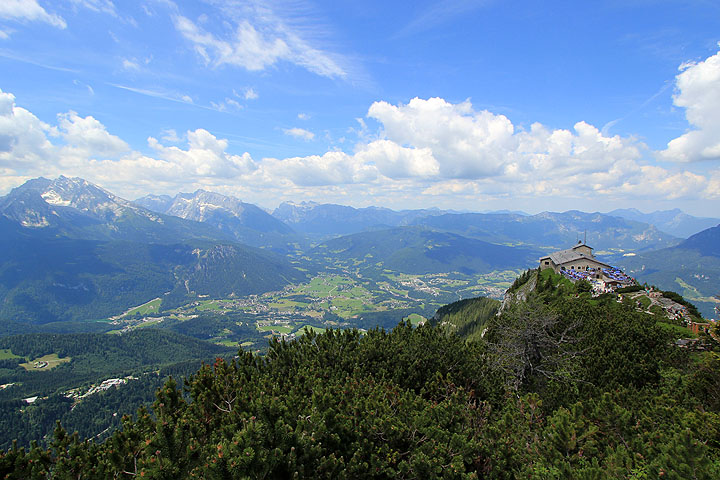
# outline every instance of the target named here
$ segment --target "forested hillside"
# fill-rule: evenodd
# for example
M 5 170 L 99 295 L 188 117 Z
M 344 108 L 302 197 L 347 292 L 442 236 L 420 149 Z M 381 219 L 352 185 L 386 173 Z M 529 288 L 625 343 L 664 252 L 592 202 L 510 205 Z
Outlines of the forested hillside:
M 142 410 L 104 443 L 82 441 L 58 429 L 51 448 L 11 449 L 0 457 L 0 474 L 16 478 L 260 478 L 624 478 L 715 479 L 720 475 L 720 366 L 717 343 L 710 338 L 700 339 L 706 351 L 691 351 L 676 347 L 673 340 L 683 332 L 662 327 L 657 318 L 607 296 L 594 299 L 573 285 L 551 277 L 536 282 L 531 271 L 514 289 L 522 294 L 505 303 L 499 315 L 489 315 L 498 305 L 484 302 L 468 303 L 445 309 L 441 317 L 474 309 L 486 322 L 487 334 L 467 339 L 428 324 L 416 328 L 402 322 L 391 331 L 371 330 L 362 336 L 357 330 L 333 331 L 318 335 L 309 332 L 295 342 L 273 342 L 264 357 L 242 352 L 237 359 L 203 367 L 185 383 L 186 397 L 177 381 L 169 381 L 158 394 L 151 413 Z
M 79 431 L 83 436 L 103 438 L 119 425 L 122 414 L 132 414 L 142 405 L 151 403 L 156 389 L 162 385 L 169 375 L 182 376 L 189 375 L 198 369 L 202 361 L 212 362 L 218 356 L 232 356 L 235 350 L 171 332 L 148 329 L 144 329 L 122 335 L 92 334 L 27 334 L 0 338 L 0 421 L 0 448 L 8 448 L 16 438 L 20 445 L 29 445 L 31 440 L 43 441 L 51 437 L 57 418 L 70 429 Z M 109 378 L 125 380 L 118 387 L 92 393 L 92 387 Z M 23 400 L 39 397 L 32 402 Z

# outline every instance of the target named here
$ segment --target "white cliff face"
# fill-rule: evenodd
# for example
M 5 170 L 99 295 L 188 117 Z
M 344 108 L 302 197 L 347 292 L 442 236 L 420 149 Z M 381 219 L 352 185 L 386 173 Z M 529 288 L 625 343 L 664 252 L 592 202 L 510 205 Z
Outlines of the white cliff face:
M 123 216 L 136 215 L 158 223 L 164 223 L 160 216 L 119 197 L 83 179 L 60 176 L 54 180 L 38 179 L 27 183 L 0 200 L 0 214 L 16 221 L 25 227 L 42 228 L 54 225 L 65 215 L 81 216 L 105 223 L 111 223 Z
M 289 224 L 298 223 L 302 221 L 309 212 L 319 205 L 318 203 L 310 201 L 304 201 L 299 203 L 290 201 L 284 202 L 273 212 L 273 216 Z
M 79 178 L 68 178 L 62 176 L 52 182 L 46 190 L 40 196 L 49 204 L 55 206 L 71 207 L 94 216 L 106 219 L 113 219 L 119 217 L 127 211 L 136 209 L 129 202 L 114 195 L 99 187 Z
M 187 219 L 201 222 L 205 221 L 216 212 L 222 212 L 232 217 L 241 218 L 245 210 L 245 205 L 239 199 L 212 192 L 208 192 L 200 189 L 193 194 L 181 194 L 176 197 L 172 204 L 165 213 Z

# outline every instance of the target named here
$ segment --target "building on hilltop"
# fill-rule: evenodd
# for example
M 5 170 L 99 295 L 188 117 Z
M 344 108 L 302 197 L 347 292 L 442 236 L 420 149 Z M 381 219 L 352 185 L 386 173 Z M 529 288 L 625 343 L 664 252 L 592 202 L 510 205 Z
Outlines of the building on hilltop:
M 600 293 L 614 290 L 619 287 L 635 284 L 634 280 L 626 275 L 620 270 L 596 259 L 592 253 L 593 249 L 580 240 L 577 245 L 569 249 L 556 252 L 540 258 L 540 270 L 551 269 L 555 272 L 564 276 L 573 282 L 580 280 L 586 280 L 590 281 L 595 292 Z
M 540 258 L 540 269 L 552 268 L 557 273 L 567 270 L 584 271 L 608 269 L 613 267 L 596 259 L 592 252 L 593 249 L 581 241 L 576 245 L 569 249 L 558 251 L 544 257 Z

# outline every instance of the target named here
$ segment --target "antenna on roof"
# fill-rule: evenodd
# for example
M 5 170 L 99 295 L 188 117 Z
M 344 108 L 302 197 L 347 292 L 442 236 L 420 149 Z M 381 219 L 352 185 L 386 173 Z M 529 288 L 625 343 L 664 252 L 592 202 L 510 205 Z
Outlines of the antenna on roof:
M 585 229 L 584 234 L 584 240 L 583 244 L 586 245 L 587 243 L 587 232 Z

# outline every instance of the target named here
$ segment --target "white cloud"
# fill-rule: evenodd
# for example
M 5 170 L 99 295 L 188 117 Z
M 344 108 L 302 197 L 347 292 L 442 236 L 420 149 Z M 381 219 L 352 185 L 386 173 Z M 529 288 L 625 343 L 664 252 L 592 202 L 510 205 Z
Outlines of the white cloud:
M 228 65 L 239 66 L 251 71 L 263 70 L 277 61 L 290 55 L 290 49 L 282 39 L 269 37 L 258 31 L 247 21 L 240 23 L 230 40 L 223 40 L 202 29 L 185 17 L 178 16 L 174 19 L 176 28 L 183 36 L 194 44 L 195 51 L 209 64 L 215 66 Z
M 379 140 L 370 143 L 354 155 L 361 164 L 368 165 L 374 165 L 381 174 L 389 178 L 396 179 L 415 177 L 432 177 L 437 175 L 439 171 L 439 165 L 430 148 L 409 148 L 403 147 L 394 142 L 387 140 Z
M 187 132 L 188 144 L 188 149 L 184 150 L 176 146 L 165 147 L 152 137 L 148 138 L 148 143 L 156 152 L 160 159 L 178 166 L 187 174 L 191 176 L 210 177 L 223 177 L 228 179 L 252 172 L 257 168 L 248 152 L 241 155 L 233 155 L 226 153 L 229 141 L 222 139 L 218 139 L 209 132 L 203 129 Z
M 140 70 L 140 66 L 136 61 L 128 59 L 123 59 L 122 61 L 122 65 L 123 69 L 128 70 L 133 70 L 135 71 Z
M 347 73 L 339 56 L 322 50 L 313 45 L 320 42 L 312 37 L 312 26 L 302 25 L 300 18 L 306 19 L 311 17 L 305 16 L 294 19 L 286 19 L 277 14 L 270 5 L 262 2 L 247 2 L 239 3 L 228 1 L 216 3 L 222 13 L 222 22 L 213 22 L 206 16 L 203 21 L 196 22 L 180 14 L 173 14 L 173 21 L 178 32 L 192 44 L 193 48 L 206 64 L 216 67 L 227 65 L 240 67 L 250 71 L 262 71 L 282 61 L 291 63 L 304 68 L 313 73 L 330 78 L 345 78 Z M 213 28 L 223 33 L 212 32 Z
M 283 129 L 283 133 L 286 135 L 301 139 L 308 141 L 313 140 L 316 135 L 312 132 L 301 128 L 297 128 Z
M 21 175 L 25 170 L 45 166 L 52 155 L 53 147 L 45 135 L 50 127 L 42 122 L 29 111 L 15 105 L 15 97 L 11 94 L 0 91 L 0 169 L 12 169 L 6 174 L 11 175 Z
M 362 183 L 374 180 L 377 176 L 376 169 L 372 166 L 367 165 L 355 157 L 339 151 L 326 152 L 321 156 L 316 155 L 304 157 L 294 157 L 281 160 L 273 159 L 267 159 L 263 161 L 262 171 L 266 183 L 270 183 L 275 179 L 286 179 L 298 186 L 306 187 Z
M 514 127 L 508 119 L 501 115 L 495 115 L 487 111 L 474 112 L 469 101 L 458 104 L 452 104 L 440 98 L 431 98 L 427 100 L 414 98 L 406 105 L 392 105 L 386 102 L 375 102 L 369 109 L 368 116 L 382 123 L 386 138 L 400 145 L 410 145 L 417 148 L 429 148 L 439 163 L 439 173 L 445 178 L 473 178 L 498 174 L 507 160 L 506 156 L 514 147 L 516 142 L 513 137 Z
M 117 12 L 116 8 L 114 4 L 111 0 L 71 0 L 75 5 L 83 7 L 99 13 L 104 13 L 109 14 L 113 16 L 117 16 Z
M 48 13 L 43 7 L 38 4 L 36 0 L 3 0 L 0 4 L 0 18 L 15 20 L 41 21 L 62 29 L 67 27 L 65 20 L 58 15 Z
M 319 155 L 255 161 L 249 153 L 232 154 L 229 142 L 202 128 L 179 134 L 174 130 L 161 131 L 163 143 L 152 137 L 148 138 L 150 154 L 136 151 L 93 116 L 82 116 L 72 111 L 57 116 L 55 125 L 45 124 L 28 111 L 16 105 L 13 94 L 0 92 L 0 177 L 17 179 L 63 174 L 81 176 L 119 193 L 144 190 L 173 192 L 204 187 L 241 190 L 248 199 L 261 198 L 270 203 L 285 199 L 304 197 L 327 201 L 391 205 L 404 198 L 408 204 L 428 195 L 456 208 L 471 207 L 481 201 L 526 201 L 533 205 L 547 198 L 572 207 L 589 206 L 599 210 L 611 200 L 656 202 L 667 200 L 710 200 L 720 198 L 720 168 L 706 173 L 657 166 L 643 159 L 644 145 L 632 138 L 605 135 L 587 122 L 577 122 L 572 129 L 552 129 L 536 123 L 526 130 L 516 128 L 506 117 L 485 111 L 477 112 L 468 101 L 456 105 L 441 99 L 413 99 L 408 105 L 372 104 L 367 115 L 381 121 L 381 134 L 360 142 L 352 152 L 332 151 Z
M 165 129 L 163 130 L 162 131 L 162 135 L 163 134 L 161 138 L 167 142 L 172 143 L 176 143 L 180 141 L 181 140 L 176 131 L 177 130 L 171 129 Z
M 297 118 L 301 120 L 307 120 L 311 117 L 308 114 L 304 113 L 298 113 Z
M 242 97 L 246 100 L 252 100 L 260 98 L 256 91 L 253 88 L 249 87 L 244 90 Z M 236 96 L 240 96 L 238 95 L 236 94 Z
M 661 158 L 681 162 L 689 162 L 703 160 L 720 159 L 720 52 L 700 62 L 683 64 L 680 68 L 681 73 L 676 76 L 676 92 L 673 99 L 676 106 L 684 108 L 686 112 L 686 119 L 694 129 L 669 142 L 666 150 L 660 152 Z
M 128 144 L 116 136 L 109 133 L 104 125 L 92 116 L 80 117 L 76 112 L 70 111 L 66 113 L 58 115 L 58 125 L 57 134 L 63 138 L 65 145 L 62 149 L 62 158 L 83 161 L 89 158 L 99 157 L 104 158 L 116 158 L 130 150 Z

